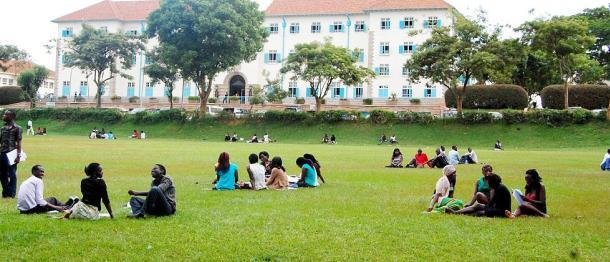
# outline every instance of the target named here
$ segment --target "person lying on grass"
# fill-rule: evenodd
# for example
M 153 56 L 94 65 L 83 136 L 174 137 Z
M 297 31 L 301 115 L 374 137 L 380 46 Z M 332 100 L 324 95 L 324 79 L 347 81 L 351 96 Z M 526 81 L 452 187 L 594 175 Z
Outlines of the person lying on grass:
M 402 162 L 403 164 L 403 155 L 400 151 L 399 148 L 395 148 L 393 151 L 390 161 L 390 164 L 387 166 L 385 167 L 392 168 L 401 168 L 403 167 Z
M 110 202 L 107 191 L 107 187 L 105 181 L 102 179 L 103 175 L 103 171 L 102 166 L 98 163 L 90 163 L 84 170 L 87 177 L 81 180 L 81 187 L 82 199 L 74 205 L 64 217 L 65 218 L 81 219 L 96 220 L 100 218 L 101 204 L 102 202 L 107 210 L 111 218 L 114 218 Z
M 44 198 L 44 184 L 42 179 L 45 175 L 45 171 L 43 165 L 34 165 L 31 169 L 32 176 L 21 183 L 17 196 L 17 208 L 21 214 L 31 214 L 44 213 L 55 210 L 56 211 L 63 212 L 69 208 L 69 202 L 65 204 L 53 197 Z
M 445 212 L 452 214 L 461 214 L 477 216 L 498 217 L 507 217 L 506 212 L 510 212 L 511 204 L 511 199 L 510 192 L 506 186 L 502 184 L 500 176 L 493 173 L 485 177 L 492 191 L 492 196 L 488 204 L 475 203 L 475 204 L 457 211 L 446 209 Z
M 296 161 L 297 166 L 302 169 L 301 170 L 301 176 L 297 183 L 298 187 L 315 187 L 318 185 L 317 180 L 317 175 L 312 162 L 303 157 L 299 157 Z
M 422 168 L 426 166 L 429 160 L 428 159 L 427 155 L 424 153 L 423 153 L 422 149 L 418 149 L 416 154 L 414 157 L 405 167 L 410 168 Z
M 426 211 L 430 212 L 437 207 L 443 206 L 441 204 L 445 198 L 451 198 L 450 193 L 452 191 L 451 180 L 455 181 L 456 175 L 457 177 L 457 172 L 455 166 L 451 165 L 446 165 L 443 169 L 443 174 L 436 183 L 435 189 L 429 205 Z
M 132 196 L 129 202 L 132 210 L 132 216 L 138 218 L 146 216 L 144 215 L 164 216 L 171 215 L 176 212 L 176 207 L 175 188 L 171 178 L 166 175 L 166 168 L 160 164 L 155 164 L 151 170 L 151 175 L 153 178 L 151 185 L 151 189 L 147 192 L 137 192 L 129 189 L 128 194 Z M 140 198 L 135 196 L 145 196 L 145 199 Z
M 286 189 L 289 185 L 288 181 L 288 177 L 286 174 L 285 169 L 282 165 L 282 159 L 276 155 L 271 161 L 270 165 L 272 169 L 270 178 L 266 182 L 268 188 L 273 189 L 279 190 Z
M 307 153 L 306 153 L 302 156 L 306 159 L 311 161 L 312 163 L 312 168 L 313 166 L 315 170 L 318 178 L 324 183 L 325 183 L 325 180 L 322 175 L 321 170 L 321 165 L 317 160 L 314 155 Z
M 508 210 L 507 215 L 510 217 L 518 217 L 522 215 L 549 217 L 547 214 L 546 199 L 546 193 L 545 186 L 541 183 L 542 179 L 534 168 L 526 171 L 525 180 L 526 184 L 525 189 L 525 195 L 522 195 L 519 190 L 514 190 L 513 194 L 518 202 L 519 206 L 512 214 Z
M 238 168 L 236 164 L 230 163 L 230 158 L 228 152 L 222 152 L 219 156 L 218 161 L 215 166 L 216 175 L 216 179 L 211 183 L 215 185 L 214 190 L 234 190 L 239 187 L 238 182 Z
M 493 169 L 491 165 L 484 165 L 481 169 L 483 176 L 474 183 L 474 191 L 473 196 L 470 202 L 465 206 L 470 206 L 476 203 L 483 204 L 488 204 L 490 195 L 490 188 L 487 182 L 486 177 L 493 173 Z

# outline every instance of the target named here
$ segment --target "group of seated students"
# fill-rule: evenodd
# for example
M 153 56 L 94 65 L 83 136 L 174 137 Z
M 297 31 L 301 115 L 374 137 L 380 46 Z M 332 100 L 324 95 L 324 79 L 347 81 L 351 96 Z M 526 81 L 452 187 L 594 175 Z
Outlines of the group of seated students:
M 274 140 L 272 140 L 268 134 L 269 133 L 265 133 L 262 138 L 263 139 L 259 139 L 256 133 L 250 138 L 252 139 L 245 141 L 248 143 L 266 143 L 277 142 Z M 225 139 L 226 141 L 226 136 Z
M 296 159 L 296 164 L 301 170 L 301 174 L 297 181 L 291 184 L 281 157 L 276 156 L 269 160 L 269 152 L 263 151 L 257 155 L 253 153 L 248 156 L 249 164 L 246 169 L 249 177 L 249 182 L 239 182 L 238 166 L 230 161 L 230 155 L 226 152 L 222 152 L 219 156 L 218 161 L 213 168 L 216 173 L 216 177 L 212 183 L 214 185 L 213 190 L 220 190 L 253 189 L 253 190 L 272 189 L 280 190 L 299 187 L 316 187 L 319 185 L 317 179 L 318 177 L 324 184 L 325 182 L 321 172 L 321 165 L 312 154 L 306 154 Z
M 101 130 L 99 130 L 95 127 L 94 127 L 91 132 L 89 136 L 90 139 L 116 139 L 112 131 L 109 131 L 107 133 L 103 127 Z
M 404 167 L 409 168 L 421 168 L 425 167 L 436 168 L 443 168 L 447 165 L 468 164 L 474 164 L 478 163 L 478 158 L 475 152 L 469 146 L 467 153 L 461 156 L 458 151 L 457 146 L 452 146 L 452 150 L 445 156 L 445 147 L 441 145 L 440 147 L 435 150 L 435 157 L 431 159 L 423 152 L 421 148 L 417 150 L 417 152 L 413 158 Z M 390 164 L 385 167 L 394 168 L 402 168 L 403 166 L 403 156 L 399 148 L 395 148 L 390 159 Z
M 234 132 L 233 131 L 233 135 L 229 135 L 229 133 L 226 133 L 224 139 L 225 142 L 235 142 L 239 141 L 239 139 L 238 135 Z
M 336 144 L 336 136 L 333 134 L 329 137 L 327 133 L 325 133 L 322 139 L 322 143 L 327 144 Z
M 34 135 L 47 135 L 47 131 L 46 127 L 38 127 L 35 132 Z
M 513 190 L 513 195 L 519 205 L 515 211 L 511 211 L 511 194 L 509 189 L 503 184 L 500 176 L 494 173 L 491 165 L 485 165 L 481 168 L 483 176 L 474 183 L 474 190 L 472 198 L 468 204 L 464 205 L 463 201 L 453 197 L 455 191 L 457 171 L 455 165 L 448 165 L 443 168 L 443 175 L 437 181 L 434 192 L 426 212 L 431 212 L 479 216 L 512 218 L 524 215 L 545 217 L 549 217 L 547 214 L 545 186 L 541 183 L 542 179 L 536 169 L 530 169 L 525 172 L 525 195 L 517 189 Z
M 600 167 L 602 171 L 610 171 L 610 149 L 608 149 L 606 154 L 604 156 L 600 164 Z
M 106 184 L 103 178 L 103 169 L 99 163 L 91 163 L 84 168 L 86 177 L 81 180 L 81 187 L 82 198 L 72 197 L 66 202 L 61 202 L 54 197 L 44 198 L 44 185 L 42 180 L 45 175 L 45 168 L 40 165 L 34 165 L 31 170 L 32 176 L 20 184 L 17 201 L 17 208 L 21 214 L 30 214 L 43 213 L 55 210 L 64 213 L 62 218 L 69 219 L 77 219 L 96 220 L 100 218 L 101 204 L 105 205 L 109 218 L 114 218 L 109 198 Z M 140 218 L 147 216 L 163 216 L 175 214 L 176 210 L 175 188 L 171 178 L 167 176 L 165 166 L 156 163 L 151 170 L 153 180 L 149 191 L 138 192 L 131 190 L 127 192 L 130 196 L 131 217 Z M 144 199 L 136 196 L 144 196 Z
M 388 138 L 386 137 L 385 132 L 379 139 L 378 141 L 380 145 L 385 143 L 394 144 L 398 144 L 398 142 L 396 138 L 396 135 L 394 134 Z
M 133 132 L 131 136 L 130 137 L 130 138 L 135 139 L 146 139 L 147 137 L 146 133 L 142 129 L 139 133 L 138 130 L 133 130 Z

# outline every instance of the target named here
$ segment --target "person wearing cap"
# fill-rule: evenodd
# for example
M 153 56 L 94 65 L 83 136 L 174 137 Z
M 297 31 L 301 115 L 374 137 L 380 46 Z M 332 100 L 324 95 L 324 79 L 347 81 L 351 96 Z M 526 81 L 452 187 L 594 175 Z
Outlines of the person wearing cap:
M 437 181 L 434 194 L 431 199 L 430 203 L 426 212 L 430 212 L 442 202 L 445 198 L 449 198 L 451 194 L 452 189 L 452 185 L 451 181 L 455 181 L 456 173 L 456 169 L 454 165 L 446 165 L 443 169 L 443 174 Z

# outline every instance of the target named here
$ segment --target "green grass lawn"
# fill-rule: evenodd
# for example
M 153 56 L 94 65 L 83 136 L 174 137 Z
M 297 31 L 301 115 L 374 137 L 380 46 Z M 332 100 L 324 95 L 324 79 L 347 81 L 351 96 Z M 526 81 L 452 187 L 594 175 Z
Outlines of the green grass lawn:
M 52 135 L 44 137 L 25 137 L 24 146 L 29 159 L 19 166 L 19 184 L 28 177 L 30 167 L 38 162 L 46 167 L 45 194 L 65 200 L 69 195 L 81 195 L 79 188 L 84 166 L 90 162 L 102 163 L 116 218 L 97 221 L 57 220 L 45 215 L 18 215 L 15 200 L 0 200 L 0 251 L 2 260 L 131 260 L 384 260 L 440 259 L 461 260 L 567 260 L 573 258 L 598 261 L 607 260 L 610 253 L 609 173 L 599 172 L 599 163 L 607 145 L 590 146 L 604 135 L 594 134 L 594 141 L 583 139 L 584 147 L 572 147 L 553 144 L 552 137 L 546 141 L 557 147 L 543 148 L 520 141 L 522 148 L 496 152 L 483 148 L 475 148 L 480 160 L 491 164 L 509 188 L 523 188 L 525 169 L 538 168 L 546 188 L 550 218 L 493 219 L 421 213 L 426 208 L 435 183 L 442 171 L 435 169 L 385 169 L 393 147 L 372 142 L 331 145 L 315 144 L 316 133 L 304 144 L 297 143 L 295 137 L 278 144 L 230 144 L 191 139 L 156 138 L 145 141 L 121 139 L 115 141 L 89 140 L 84 136 Z M 213 166 L 220 152 L 227 151 L 238 166 L 242 180 L 247 177 L 245 169 L 248 153 L 263 151 L 283 158 L 288 173 L 293 175 L 299 172 L 294 159 L 306 152 L 316 154 L 328 183 L 317 188 L 286 191 L 253 191 L 211 192 L 211 182 L 214 177 Z M 148 190 L 151 181 L 150 169 L 154 163 L 163 163 L 176 184 L 178 211 L 171 217 L 136 220 L 126 218 L 129 209 L 123 208 L 129 198 L 127 190 Z M 480 175 L 480 165 L 458 166 L 457 198 L 470 200 L 474 182 Z M 415 153 L 416 143 L 406 143 L 401 149 L 408 157 Z M 470 140 L 452 136 L 463 152 Z M 423 151 L 431 154 L 436 143 L 429 139 Z M 341 129 L 339 133 L 349 136 L 349 130 Z M 507 131 L 506 137 L 519 137 Z M 557 133 L 557 139 L 568 140 Z

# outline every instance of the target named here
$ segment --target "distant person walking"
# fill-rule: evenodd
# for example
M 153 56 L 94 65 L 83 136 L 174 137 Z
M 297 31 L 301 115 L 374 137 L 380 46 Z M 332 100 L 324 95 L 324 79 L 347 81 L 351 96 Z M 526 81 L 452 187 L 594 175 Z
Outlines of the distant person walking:
M 26 134 L 29 135 L 35 135 L 33 128 L 33 123 L 31 119 L 29 121 L 28 119 L 27 126 L 27 130 Z
M 3 189 L 2 194 L 2 198 L 14 198 L 16 194 L 17 179 L 16 177 L 17 165 L 20 161 L 21 156 L 22 128 L 15 123 L 16 115 L 14 111 L 6 110 L 3 116 L 4 125 L 0 131 L 0 181 Z M 9 160 L 9 155 L 14 158 Z

